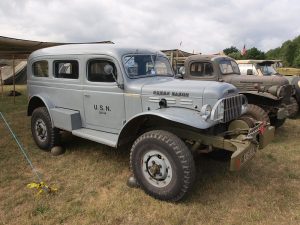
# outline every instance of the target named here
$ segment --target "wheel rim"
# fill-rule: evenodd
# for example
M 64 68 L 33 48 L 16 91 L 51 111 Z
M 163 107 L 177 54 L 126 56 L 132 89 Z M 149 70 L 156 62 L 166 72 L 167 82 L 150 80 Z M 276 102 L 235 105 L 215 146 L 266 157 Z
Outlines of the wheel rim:
M 35 124 L 35 132 L 38 139 L 42 142 L 44 142 L 46 140 L 47 136 L 47 129 L 46 125 L 44 121 L 40 119 L 38 119 Z
M 166 156 L 159 151 L 155 150 L 151 150 L 144 154 L 142 162 L 142 171 L 144 176 L 149 183 L 157 187 L 164 187 L 168 185 L 171 182 L 172 178 L 172 168 L 170 162 Z

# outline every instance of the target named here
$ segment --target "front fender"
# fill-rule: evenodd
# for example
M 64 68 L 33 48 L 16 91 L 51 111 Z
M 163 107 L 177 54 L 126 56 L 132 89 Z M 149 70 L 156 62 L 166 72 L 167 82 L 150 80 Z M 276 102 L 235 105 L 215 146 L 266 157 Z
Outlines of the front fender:
M 200 116 L 200 112 L 193 110 L 184 108 L 174 107 L 169 108 L 163 108 L 150 111 L 146 111 L 138 114 L 128 120 L 122 128 L 119 136 L 118 145 L 122 144 L 121 143 L 129 141 L 129 139 L 137 135 L 139 129 L 142 128 L 144 122 L 148 120 L 152 120 L 157 127 L 161 126 L 160 121 L 163 120 L 177 124 L 188 126 L 195 128 L 204 130 L 213 126 L 219 122 L 209 120 L 205 120 Z M 157 119 L 157 125 L 155 122 Z
M 272 100 L 276 101 L 280 99 L 279 98 L 271 94 L 266 92 L 250 91 L 241 91 L 238 93 L 243 94 L 247 97 L 250 96 L 252 96 L 256 98 L 260 98 L 259 97 L 263 99 L 263 98 Z
M 138 118 L 148 116 L 155 116 L 174 122 L 200 129 L 206 129 L 211 127 L 218 123 L 217 122 L 209 120 L 205 120 L 200 116 L 200 112 L 194 110 L 183 108 L 173 107 L 169 107 L 171 108 L 163 108 L 155 110 L 150 111 L 146 111 L 136 115 L 133 117 L 128 121 L 127 122 L 122 129 L 127 126 Z

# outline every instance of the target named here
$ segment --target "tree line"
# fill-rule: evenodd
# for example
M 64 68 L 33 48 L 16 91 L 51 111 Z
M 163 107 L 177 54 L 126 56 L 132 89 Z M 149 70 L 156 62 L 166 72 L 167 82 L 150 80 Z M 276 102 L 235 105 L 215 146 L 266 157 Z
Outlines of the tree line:
M 229 56 L 233 58 L 238 60 L 243 59 L 271 59 L 282 60 L 285 67 L 293 67 L 300 68 L 300 34 L 299 36 L 292 40 L 285 41 L 281 46 L 274 49 L 272 49 L 266 52 L 264 52 L 254 47 L 246 50 L 245 54 L 242 55 L 240 50 L 238 49 L 234 46 L 232 46 L 223 50 L 224 53 Z

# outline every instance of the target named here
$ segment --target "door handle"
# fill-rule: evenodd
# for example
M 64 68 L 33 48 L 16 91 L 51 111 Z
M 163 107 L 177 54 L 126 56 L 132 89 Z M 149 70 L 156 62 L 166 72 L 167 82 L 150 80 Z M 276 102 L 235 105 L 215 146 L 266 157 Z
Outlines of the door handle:
M 90 95 L 88 94 L 84 94 L 85 97 L 90 97 Z

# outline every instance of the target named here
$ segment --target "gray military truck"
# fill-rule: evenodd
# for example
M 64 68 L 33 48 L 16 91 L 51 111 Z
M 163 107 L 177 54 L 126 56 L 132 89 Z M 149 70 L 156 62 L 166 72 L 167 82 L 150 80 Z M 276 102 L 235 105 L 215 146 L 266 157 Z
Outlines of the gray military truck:
M 281 60 L 255 60 L 249 59 L 251 60 L 237 60 L 238 65 L 241 72 L 241 74 L 250 75 L 254 75 L 260 77 L 269 76 L 273 77 L 274 76 L 282 76 L 280 77 L 284 76 L 278 72 L 276 68 L 276 65 L 281 64 Z M 283 77 L 288 80 L 290 84 L 294 86 L 294 92 L 290 100 L 291 102 L 291 106 L 289 109 L 289 113 L 291 117 L 295 117 L 298 113 L 299 112 L 300 98 L 300 77 L 295 75 L 293 76 L 287 76 Z
M 274 135 L 274 128 L 264 123 L 254 121 L 249 118 L 239 119 L 247 107 L 247 101 L 232 84 L 205 81 L 199 82 L 175 79 L 169 62 L 163 53 L 149 49 L 125 48 L 117 45 L 97 44 L 81 45 L 67 45 L 42 49 L 32 53 L 28 60 L 28 116 L 31 116 L 31 128 L 33 139 L 41 149 L 48 150 L 60 144 L 60 135 L 62 131 L 67 131 L 77 136 L 116 148 L 131 145 L 130 158 L 130 166 L 139 185 L 150 195 L 159 199 L 173 201 L 179 200 L 191 189 L 195 176 L 195 168 L 193 156 L 193 152 L 209 152 L 215 149 L 224 149 L 233 153 L 230 160 L 230 171 L 237 171 L 247 163 L 255 154 L 258 148 L 264 148 L 272 139 Z
M 293 92 L 293 88 L 284 77 L 259 77 L 247 75 L 241 75 L 239 68 L 235 60 L 227 56 L 213 55 L 194 55 L 188 57 L 185 61 L 185 66 L 181 68 L 180 72 L 184 79 L 192 80 L 213 81 L 226 82 L 232 84 L 239 89 L 239 92 L 247 97 L 249 104 L 247 114 L 258 120 L 269 122 L 276 127 L 280 127 L 289 115 L 289 109 L 293 106 L 290 100 Z

